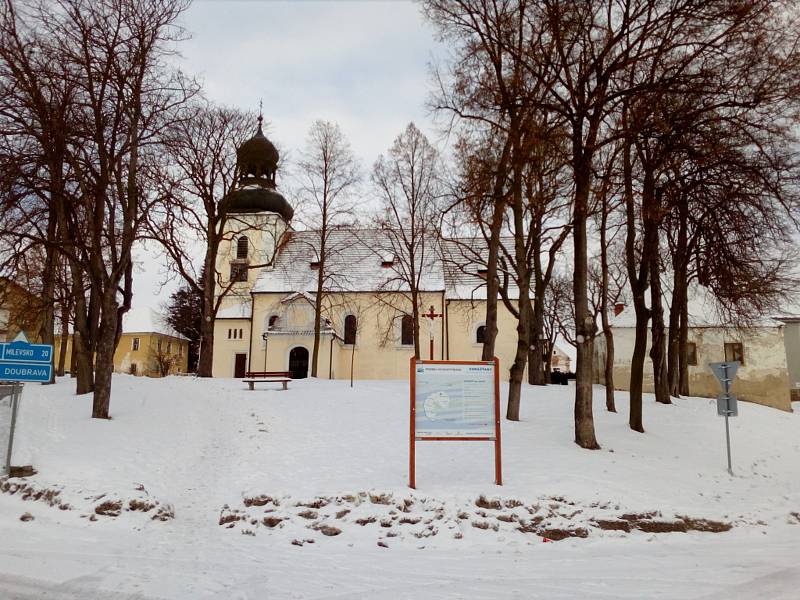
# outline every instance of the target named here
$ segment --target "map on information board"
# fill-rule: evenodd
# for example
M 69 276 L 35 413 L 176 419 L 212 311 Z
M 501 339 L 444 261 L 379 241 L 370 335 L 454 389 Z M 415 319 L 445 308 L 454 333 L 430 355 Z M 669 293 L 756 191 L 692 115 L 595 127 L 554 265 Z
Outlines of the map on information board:
M 493 439 L 495 435 L 495 383 L 494 364 L 435 364 L 417 363 L 415 370 L 415 425 L 416 437 L 484 437 Z

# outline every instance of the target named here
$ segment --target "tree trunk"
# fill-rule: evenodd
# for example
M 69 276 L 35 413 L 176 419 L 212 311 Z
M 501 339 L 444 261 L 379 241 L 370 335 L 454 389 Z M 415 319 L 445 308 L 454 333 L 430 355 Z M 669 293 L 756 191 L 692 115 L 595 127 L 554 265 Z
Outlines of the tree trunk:
M 528 336 L 530 325 L 530 303 L 520 295 L 519 304 L 519 315 L 517 327 L 518 341 L 514 361 L 510 369 L 509 392 L 506 419 L 514 421 L 520 421 L 521 387 L 529 350 Z
M 61 344 L 60 345 L 57 369 L 57 376 L 64 376 L 65 372 L 65 368 L 67 345 L 69 341 L 69 311 L 62 306 L 60 337 Z
M 680 320 L 679 349 L 679 390 L 681 395 L 686 396 L 692 395 L 690 393 L 688 370 L 688 303 L 685 301 L 681 307 Z
M 419 335 L 420 331 L 419 316 L 419 301 L 418 292 L 413 288 L 411 292 L 412 302 L 412 317 L 414 345 L 414 357 L 418 359 L 421 357 L 420 350 Z M 415 277 L 413 281 L 417 281 Z
M 602 190 L 602 207 L 600 231 L 601 271 L 601 323 L 606 351 L 604 369 L 604 381 L 607 412 L 617 412 L 615 403 L 613 370 L 614 352 L 614 341 L 609 319 L 609 289 L 607 236 L 606 232 L 609 212 L 606 189 Z
M 39 332 L 40 343 L 48 345 L 54 345 L 55 316 L 54 312 L 55 302 L 56 274 L 59 262 L 59 254 L 55 246 L 57 226 L 57 215 L 51 201 L 51 207 L 48 214 L 47 237 L 48 242 L 45 252 L 45 264 L 42 274 L 41 323 Z M 51 377 L 47 384 L 55 383 L 56 368 L 52 368 Z M 54 357 L 50 357 L 52 365 Z
M 642 414 L 642 402 L 643 370 L 646 356 L 647 336 L 647 327 L 649 319 L 649 312 L 644 306 L 644 298 L 639 301 L 633 300 L 636 314 L 636 322 L 634 346 L 631 362 L 630 383 L 629 387 L 630 403 L 629 425 L 631 429 L 644 433 Z
M 201 324 L 200 354 L 198 358 L 197 377 L 212 377 L 213 358 L 214 346 L 214 320 L 204 306 L 204 315 Z
M 550 353 L 547 348 L 548 344 L 544 339 L 544 309 L 543 292 L 539 292 L 537 288 L 534 296 L 532 312 L 530 318 L 529 338 L 530 348 L 528 355 L 528 362 L 529 384 L 534 385 L 546 385 L 549 380 L 547 377 L 546 366 L 550 361 Z M 543 360 L 545 356 L 549 357 L 547 361 Z
M 604 333 L 606 352 L 604 371 L 605 386 L 606 406 L 608 412 L 617 412 L 615 401 L 614 370 L 614 342 L 613 333 L 610 327 L 604 325 Z
M 594 321 L 589 311 L 588 288 L 588 262 L 586 225 L 591 176 L 591 159 L 582 148 L 582 133 L 579 129 L 573 135 L 573 151 L 574 177 L 575 181 L 573 231 L 574 255 L 573 289 L 574 293 L 577 358 L 576 371 L 576 391 L 574 411 L 575 431 L 575 441 L 579 446 L 589 449 L 599 449 L 594 427 L 592 407 L 593 386 L 592 381 L 592 359 L 594 327 Z
M 651 276 L 651 330 L 652 335 L 650 356 L 653 364 L 653 375 L 655 398 L 657 402 L 664 404 L 671 404 L 669 389 L 669 383 L 667 375 L 666 352 L 666 340 L 663 309 L 662 292 L 660 281 L 659 256 L 652 257 L 650 272 Z
M 74 311 L 73 359 L 76 376 L 76 394 L 80 395 L 92 392 L 94 388 L 94 374 L 93 327 L 91 321 L 93 317 L 93 308 L 87 309 L 82 277 L 80 273 L 80 267 L 72 267 Z
M 677 397 L 681 394 L 681 357 L 686 351 L 685 345 L 681 348 L 680 333 L 680 320 L 688 299 L 688 217 L 688 205 L 684 198 L 679 198 L 677 207 L 678 219 L 678 230 L 672 255 L 673 273 L 673 285 L 669 319 L 668 362 L 668 371 L 670 394 Z
M 530 295 L 530 272 L 525 241 L 525 224 L 522 191 L 522 158 L 520 154 L 519 137 L 514 142 L 512 192 L 513 201 L 512 206 L 514 226 L 514 256 L 519 294 L 518 298 L 517 345 L 514 361 L 510 369 L 509 390 L 507 409 L 507 420 L 519 421 L 521 394 L 521 386 L 530 347 L 529 337 L 531 324 L 530 319 L 531 306 Z
M 318 371 L 318 362 L 320 342 L 322 311 L 322 292 L 324 280 L 324 260 L 320 258 L 317 281 L 317 291 L 314 306 L 315 321 L 314 326 L 314 337 L 312 354 L 311 377 L 317 377 Z
M 648 325 L 650 313 L 646 305 L 645 295 L 648 284 L 650 262 L 647 258 L 652 246 L 651 236 L 653 231 L 645 225 L 649 219 L 644 216 L 645 228 L 642 238 L 642 256 L 637 268 L 636 235 L 636 214 L 633 190 L 633 167 L 631 155 L 632 147 L 630 141 L 626 140 L 623 152 L 623 165 L 624 193 L 626 208 L 626 264 L 628 272 L 636 321 L 634 346 L 631 362 L 629 393 L 630 404 L 629 411 L 629 426 L 633 431 L 644 432 L 642 414 L 643 371 L 646 358 Z M 652 192 L 653 182 L 651 178 L 645 181 L 645 189 L 642 194 L 643 213 L 649 208 L 645 205 L 647 194 Z
M 116 346 L 115 342 L 117 329 L 117 308 L 116 299 L 104 299 L 98 338 L 95 371 L 95 386 L 93 398 L 92 418 L 108 419 L 110 403 L 112 376 L 114 367 L 113 359 Z
M 498 302 L 499 280 L 497 274 L 497 267 L 499 254 L 500 238 L 503 220 L 503 202 L 496 199 L 490 229 L 490 234 L 487 263 L 485 334 L 482 352 L 482 361 L 492 360 L 495 355 L 495 343 L 498 331 L 497 323 L 498 319 Z

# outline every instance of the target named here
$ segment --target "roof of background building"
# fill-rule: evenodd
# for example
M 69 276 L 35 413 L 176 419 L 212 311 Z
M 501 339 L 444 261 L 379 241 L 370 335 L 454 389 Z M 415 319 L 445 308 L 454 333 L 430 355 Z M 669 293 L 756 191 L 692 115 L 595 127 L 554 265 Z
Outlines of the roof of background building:
M 142 333 L 154 333 L 186 340 L 189 339 L 174 330 L 166 321 L 163 315 L 150 308 L 142 307 L 144 308 L 131 308 L 123 317 L 123 334 Z
M 696 285 L 690 287 L 688 303 L 689 327 L 731 327 L 731 324 L 724 321 L 716 309 L 716 305 L 713 295 L 704 288 Z M 759 316 L 751 320 L 752 326 L 771 327 L 779 326 L 780 322 L 800 319 L 800 305 L 795 302 L 786 302 L 778 311 Z M 634 328 L 636 323 L 635 311 L 632 305 L 627 304 L 619 315 L 610 317 L 611 326 L 617 328 Z M 668 293 L 665 299 L 664 314 L 665 323 L 668 323 L 670 310 Z

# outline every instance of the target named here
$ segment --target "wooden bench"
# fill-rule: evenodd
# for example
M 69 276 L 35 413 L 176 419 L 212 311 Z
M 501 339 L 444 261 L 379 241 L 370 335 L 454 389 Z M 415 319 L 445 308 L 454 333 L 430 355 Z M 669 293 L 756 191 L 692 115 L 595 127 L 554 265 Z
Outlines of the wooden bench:
M 248 384 L 249 390 L 253 391 L 255 383 L 281 383 L 283 391 L 288 389 L 288 383 L 291 379 L 291 372 L 278 372 L 262 371 L 260 372 L 246 372 L 245 377 L 242 381 Z

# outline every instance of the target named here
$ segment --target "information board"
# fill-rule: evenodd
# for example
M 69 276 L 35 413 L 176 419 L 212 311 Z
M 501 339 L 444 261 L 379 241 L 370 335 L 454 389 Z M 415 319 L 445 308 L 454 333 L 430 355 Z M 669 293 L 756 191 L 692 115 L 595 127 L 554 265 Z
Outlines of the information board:
M 410 364 L 410 420 L 409 485 L 415 489 L 415 449 L 417 441 L 494 441 L 495 459 L 495 483 L 502 486 L 499 392 L 499 362 L 497 358 L 490 361 L 435 361 L 412 358 Z
M 416 407 L 415 434 L 416 439 L 432 438 L 450 438 L 481 437 L 493 441 L 495 434 L 495 392 L 494 387 L 495 371 L 494 364 L 438 363 L 420 363 L 415 366 L 416 373 L 415 398 Z

